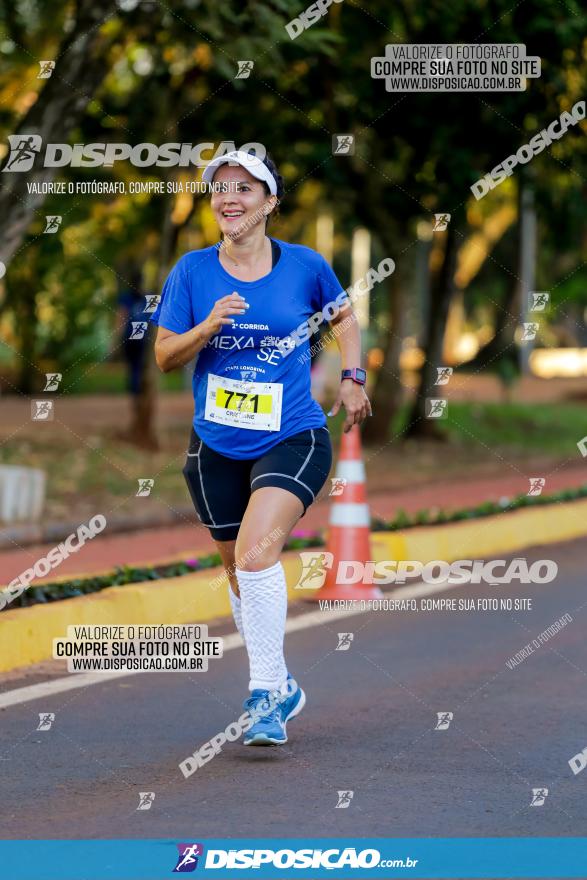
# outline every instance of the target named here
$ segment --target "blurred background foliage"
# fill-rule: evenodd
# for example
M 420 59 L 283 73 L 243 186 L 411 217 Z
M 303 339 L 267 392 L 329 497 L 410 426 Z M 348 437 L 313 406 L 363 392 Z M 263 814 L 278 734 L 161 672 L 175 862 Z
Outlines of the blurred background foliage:
M 497 372 L 507 389 L 519 371 L 521 192 L 531 193 L 536 231 L 535 289 L 552 293 L 536 345 L 555 348 L 585 346 L 586 273 L 585 268 L 585 123 L 577 125 L 479 202 L 468 188 L 585 95 L 585 9 L 575 0 L 532 0 L 512 7 L 508 0 L 457 0 L 449 5 L 430 0 L 333 3 L 321 20 L 292 41 L 284 25 L 303 11 L 303 4 L 287 0 L 212 3 L 208 0 L 76 0 L 0 0 L 0 148 L 7 154 L 7 135 L 37 127 L 50 139 L 71 143 L 117 142 L 264 143 L 287 181 L 280 217 L 269 229 L 277 237 L 318 247 L 317 218 L 329 217 L 334 227 L 332 262 L 344 286 L 351 281 L 351 243 L 357 226 L 370 230 L 372 266 L 386 255 L 395 259 L 397 271 L 373 291 L 366 334 L 375 417 L 366 428 L 366 440 L 384 441 L 401 413 L 405 434 L 438 436 L 438 428 L 422 416 L 438 363 L 451 363 L 460 370 Z M 165 275 L 182 252 L 214 243 L 218 236 L 205 197 L 195 195 L 53 195 L 28 201 L 16 175 L 2 175 L 0 232 L 10 253 L 0 291 L 0 368 L 3 393 L 31 393 L 42 388 L 47 368 L 64 373 L 64 393 L 122 390 L 116 322 L 116 297 L 140 268 L 146 290 L 158 293 Z M 370 75 L 370 58 L 383 55 L 387 43 L 521 42 L 542 60 L 542 74 L 521 93 L 392 93 Z M 138 168 L 121 161 L 109 169 L 61 168 L 52 173 L 55 180 L 188 180 L 200 173 L 194 169 Z M 332 135 L 353 133 L 356 147 L 353 156 L 333 156 Z M 182 376 L 172 375 L 147 383 L 146 394 L 182 387 Z M 156 442 L 152 422 L 153 406 L 144 408 L 139 434 Z M 61 230 L 55 235 L 42 234 L 46 214 L 63 215 Z M 435 212 L 452 214 L 447 233 L 431 233 Z M 41 59 L 57 60 L 51 80 L 37 79 Z M 239 59 L 255 62 L 249 79 L 236 79 Z

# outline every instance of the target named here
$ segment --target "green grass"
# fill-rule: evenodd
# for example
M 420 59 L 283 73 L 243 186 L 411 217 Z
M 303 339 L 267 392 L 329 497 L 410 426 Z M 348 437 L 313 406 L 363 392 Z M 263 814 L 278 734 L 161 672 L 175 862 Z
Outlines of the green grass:
M 110 364 L 106 363 L 87 366 L 77 374 L 68 373 L 64 375 L 63 384 L 66 394 L 106 394 L 127 393 L 126 372 L 122 364 Z M 181 371 L 174 371 L 164 374 L 157 374 L 158 389 L 163 393 L 183 390 L 183 377 Z
M 527 403 L 476 403 L 470 404 L 449 402 L 449 413 L 446 424 L 449 435 L 466 443 L 483 443 L 489 447 L 515 448 L 535 452 L 553 453 L 568 456 L 577 456 L 577 462 L 581 460 L 576 443 L 587 435 L 587 407 L 581 403 Z
M 460 445 L 486 447 L 504 451 L 555 454 L 566 457 L 576 457 L 579 463 L 581 458 L 577 448 L 577 442 L 587 435 L 587 406 L 582 403 L 476 403 L 452 402 L 448 400 L 448 418 L 437 421 L 437 427 L 447 435 L 448 439 Z M 404 406 L 393 421 L 392 431 L 399 433 L 406 422 L 412 406 Z
M 124 364 L 117 362 L 105 362 L 103 363 L 78 363 L 73 369 L 63 370 L 61 392 L 68 395 L 107 394 L 127 394 L 127 376 Z M 176 370 L 162 375 L 157 369 L 156 376 L 157 385 L 161 393 L 180 391 L 184 390 L 182 371 Z M 41 362 L 41 369 L 35 373 L 34 379 L 35 383 L 34 393 L 41 393 L 44 381 L 43 372 L 60 372 L 55 362 Z M 17 371 L 12 363 L 9 368 L 3 369 L 0 361 L 0 386 L 5 379 L 8 391 L 18 383 Z
M 46 501 L 43 517 L 45 521 L 79 519 L 81 523 L 88 510 L 109 510 L 114 507 L 119 514 L 129 514 L 148 505 L 137 506 L 136 492 L 138 478 L 151 475 L 156 476 L 157 491 L 148 504 L 150 510 L 157 508 L 164 512 L 170 507 L 189 506 L 190 501 L 181 469 L 184 459 L 188 425 L 183 432 L 162 433 L 162 448 L 158 453 L 146 452 L 94 431 L 100 448 L 93 449 L 68 432 L 45 438 L 40 434 L 22 439 L 20 433 L 0 445 L 0 463 L 37 467 L 45 470 L 47 477 Z

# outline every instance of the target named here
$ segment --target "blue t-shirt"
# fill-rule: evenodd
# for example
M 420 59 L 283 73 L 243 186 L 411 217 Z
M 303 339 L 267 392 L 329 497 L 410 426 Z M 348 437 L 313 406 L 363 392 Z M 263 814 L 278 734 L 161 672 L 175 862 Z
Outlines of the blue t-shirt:
M 233 316 L 234 326 L 225 325 L 198 354 L 193 377 L 195 408 L 193 426 L 205 444 L 221 454 L 237 459 L 258 458 L 279 442 L 301 431 L 323 427 L 327 421 L 321 408 L 311 395 L 309 341 L 300 342 L 295 349 L 286 354 L 278 342 L 289 336 L 305 321 L 344 291 L 332 269 L 321 255 L 310 248 L 277 240 L 281 250 L 281 257 L 270 273 L 257 281 L 249 282 L 239 280 L 229 274 L 219 261 L 217 245 L 189 252 L 178 261 L 166 280 L 158 308 L 150 318 L 153 322 L 179 334 L 186 332 L 206 319 L 217 300 L 236 291 L 250 304 L 246 314 Z M 209 374 L 242 382 L 275 383 L 281 387 L 281 422 L 278 430 L 254 429 L 219 423 L 205 417 Z

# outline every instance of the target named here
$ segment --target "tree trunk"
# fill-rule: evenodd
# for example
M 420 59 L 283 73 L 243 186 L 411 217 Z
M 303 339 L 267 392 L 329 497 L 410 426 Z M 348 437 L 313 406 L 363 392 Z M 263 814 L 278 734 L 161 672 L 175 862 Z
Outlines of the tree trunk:
M 442 435 L 438 428 L 436 419 L 426 418 L 426 398 L 441 396 L 436 385 L 437 373 L 436 368 L 443 365 L 443 343 L 450 302 L 454 291 L 454 277 L 457 248 L 454 220 L 449 225 L 447 230 L 443 263 L 432 285 L 425 346 L 425 360 L 421 371 L 419 386 L 413 408 L 408 421 L 407 437 L 427 437 L 439 439 Z
M 519 283 L 516 277 L 511 277 L 504 298 L 500 306 L 497 316 L 494 336 L 480 349 L 472 360 L 460 365 L 461 369 L 468 371 L 476 371 L 495 367 L 496 361 L 514 344 L 514 333 L 517 323 L 515 318 L 519 305 Z
M 28 184 L 49 182 L 56 176 L 58 169 L 41 167 L 37 154 L 33 168 L 23 173 L 18 166 L 26 167 L 24 159 L 35 152 L 28 144 L 29 135 L 38 135 L 42 138 L 41 154 L 48 143 L 66 141 L 70 133 L 81 117 L 108 69 L 106 54 L 107 41 L 100 34 L 100 24 L 117 11 L 115 0 L 78 0 L 75 25 L 56 52 L 57 62 L 55 68 L 40 93 L 36 101 L 22 119 L 11 143 L 12 148 L 3 164 L 2 187 L 0 194 L 0 260 L 7 265 L 22 243 L 28 227 L 35 214 L 46 200 L 46 194 L 28 192 Z
M 35 363 L 36 359 L 35 355 L 37 335 L 38 318 L 36 308 L 37 287 L 35 282 L 36 276 L 33 263 L 31 274 L 19 273 L 18 279 L 10 281 L 13 290 L 8 292 L 14 304 L 13 309 L 18 345 L 19 358 L 16 385 L 19 392 L 26 395 L 32 395 L 39 387 L 39 368 Z
M 37 328 L 36 295 L 37 288 L 28 283 L 19 289 L 19 301 L 18 318 L 20 322 L 19 335 L 20 362 L 19 369 L 19 375 L 17 385 L 18 391 L 26 395 L 31 395 L 35 390 L 35 380 L 38 374 L 38 367 L 34 365 Z
M 497 360 L 505 353 L 509 351 L 514 342 L 514 333 L 519 321 L 521 302 L 521 287 L 518 279 L 519 269 L 517 261 L 509 278 L 509 283 L 503 301 L 498 308 L 496 319 L 494 336 L 477 353 L 473 359 L 460 366 L 464 369 L 477 371 L 487 368 L 495 368 Z M 517 222 L 514 228 L 515 242 L 515 258 L 519 263 L 520 243 L 520 193 L 521 187 L 518 187 L 518 213 Z
M 404 302 L 402 276 L 396 277 L 397 269 L 387 278 L 386 285 L 390 330 L 384 346 L 384 363 L 377 375 L 372 395 L 373 416 L 363 422 L 362 435 L 367 443 L 386 442 L 389 436 L 390 425 L 401 401 L 403 390 L 400 380 L 399 361 L 403 339 Z M 401 247 L 397 226 L 390 222 L 389 209 L 382 195 L 382 190 L 376 175 L 359 173 L 350 165 L 346 167 L 350 191 L 354 193 L 353 210 L 360 224 L 365 226 L 379 241 L 383 248 L 385 257 L 393 258 Z M 372 161 L 377 168 L 377 156 Z
M 157 370 L 154 353 L 154 342 L 156 335 L 156 326 L 149 322 L 147 333 L 146 356 L 140 394 L 132 396 L 132 415 L 130 427 L 124 438 L 136 446 L 153 451 L 159 450 L 160 446 L 155 427 L 155 418 L 157 399 Z M 180 232 L 191 220 L 196 203 L 194 198 L 192 209 L 180 224 L 173 223 L 172 216 L 175 199 L 174 194 L 168 194 L 165 199 L 161 232 L 159 262 L 159 271 L 156 290 L 161 291 L 174 256 Z
M 386 280 L 388 309 L 391 325 L 386 337 L 384 359 L 383 365 L 377 374 L 374 388 L 371 397 L 373 416 L 365 420 L 362 435 L 366 444 L 385 443 L 388 439 L 393 418 L 401 402 L 402 390 L 399 362 L 403 338 L 404 298 L 401 280 L 394 274 Z
M 151 324 L 147 331 L 147 346 L 146 361 L 142 377 L 142 384 L 140 393 L 131 395 L 132 414 L 130 426 L 126 435 L 120 438 L 126 440 L 133 445 L 149 451 L 158 451 L 160 447 L 155 428 L 155 417 L 157 392 L 156 379 L 151 363 L 154 359 L 152 352 L 154 333 L 154 329 Z

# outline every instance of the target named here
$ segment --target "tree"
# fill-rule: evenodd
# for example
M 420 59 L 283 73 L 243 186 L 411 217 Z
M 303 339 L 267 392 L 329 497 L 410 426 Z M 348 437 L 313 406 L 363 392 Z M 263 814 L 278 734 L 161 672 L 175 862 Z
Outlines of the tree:
M 23 241 L 27 230 L 35 214 L 47 199 L 41 185 L 54 179 L 58 169 L 40 165 L 37 161 L 34 167 L 25 174 L 19 171 L 19 166 L 31 155 L 30 136 L 40 136 L 42 144 L 65 142 L 80 119 L 108 69 L 108 49 L 112 41 L 103 34 L 101 25 L 116 9 L 116 0 L 78 0 L 72 27 L 59 46 L 54 70 L 28 111 L 18 123 L 13 139 L 14 148 L 8 155 L 2 167 L 4 175 L 0 192 L 0 260 L 7 264 Z M 31 194 L 28 188 L 29 184 L 39 184 L 39 191 Z M 13 12 L 10 19 L 14 30 L 17 21 Z

